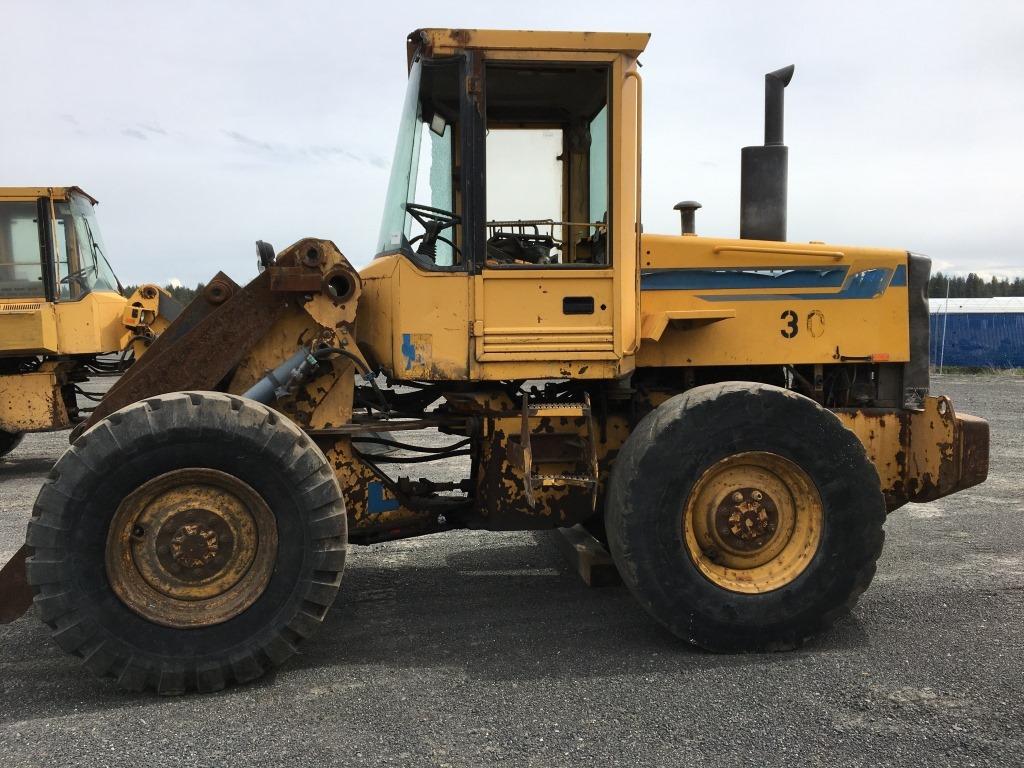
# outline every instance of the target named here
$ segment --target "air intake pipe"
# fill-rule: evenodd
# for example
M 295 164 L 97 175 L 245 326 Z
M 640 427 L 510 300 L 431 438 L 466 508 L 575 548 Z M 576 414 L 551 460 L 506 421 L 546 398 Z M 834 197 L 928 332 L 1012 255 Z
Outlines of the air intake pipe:
M 765 75 L 765 146 L 743 147 L 741 153 L 741 199 L 740 238 L 779 241 L 786 241 L 787 215 L 788 148 L 783 142 L 784 106 L 784 90 L 791 80 L 796 67 L 791 65 Z

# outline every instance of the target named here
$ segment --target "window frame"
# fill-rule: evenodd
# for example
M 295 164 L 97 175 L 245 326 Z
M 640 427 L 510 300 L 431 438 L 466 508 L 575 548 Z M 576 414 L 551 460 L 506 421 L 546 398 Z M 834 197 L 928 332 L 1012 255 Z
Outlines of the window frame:
M 41 290 L 28 296 L 21 297 L 12 295 L 0 297 L 0 303 L 16 303 L 24 299 L 41 297 L 47 302 L 55 302 L 55 286 L 54 265 L 52 257 L 52 200 L 46 196 L 16 196 L 0 198 L 0 205 L 9 204 L 18 204 L 34 207 L 34 218 L 37 230 L 36 235 L 37 261 L 40 271 Z M 17 262 L 12 262 L 11 266 L 17 266 Z
M 471 274 L 475 271 L 476 245 L 471 240 L 472 227 L 467 224 L 476 218 L 476 209 L 483 204 L 477 186 L 471 178 L 473 168 L 477 167 L 474 160 L 479 141 L 477 137 L 480 108 L 474 99 L 474 94 L 470 93 L 475 60 L 479 60 L 479 54 L 470 51 L 453 57 L 431 57 L 418 53 L 413 56 L 410 64 L 418 61 L 422 67 L 450 65 L 454 62 L 458 68 L 456 75 L 459 86 L 459 118 L 457 123 L 448 127 L 455 133 L 452 137 L 452 169 L 458 171 L 458 183 L 453 185 L 453 213 L 459 216 L 460 221 L 452 229 L 452 239 L 462 253 L 462 263 L 441 266 L 429 258 L 417 253 L 404 242 L 396 247 L 383 250 L 375 255 L 374 259 L 399 254 L 424 271 L 460 274 Z
M 483 186 L 486 190 L 487 172 L 486 152 L 487 116 L 486 100 L 487 92 L 487 81 L 486 72 L 489 67 L 512 67 L 528 69 L 533 65 L 550 69 L 561 65 L 567 67 L 590 66 L 599 67 L 605 71 L 605 107 L 608 111 L 607 123 L 606 154 L 607 173 L 606 192 L 608 206 L 605 232 L 607 260 L 602 264 L 577 263 L 539 264 L 486 264 L 486 203 L 483 209 L 484 218 L 479 224 L 484 241 L 480 252 L 484 255 L 475 266 L 474 274 L 479 274 L 482 269 L 516 271 L 526 270 L 585 271 L 613 270 L 615 256 L 613 252 L 614 234 L 614 217 L 612 211 L 614 197 L 615 171 L 613 161 L 613 150 L 615 139 L 613 134 L 614 118 L 613 86 L 616 56 L 601 58 L 566 56 L 554 59 L 532 56 L 526 51 L 522 57 L 510 57 L 506 55 L 481 58 L 483 64 L 480 79 L 483 96 L 483 157 L 479 168 Z M 496 126 L 503 128 L 521 127 L 542 129 L 556 127 L 564 131 L 564 125 L 551 123 L 496 122 Z

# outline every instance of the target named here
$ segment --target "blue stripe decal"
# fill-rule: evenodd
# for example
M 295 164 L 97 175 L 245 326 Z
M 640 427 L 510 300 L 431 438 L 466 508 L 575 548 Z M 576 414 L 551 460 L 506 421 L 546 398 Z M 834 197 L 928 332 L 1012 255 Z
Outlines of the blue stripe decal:
M 872 299 L 884 294 L 893 271 L 887 268 L 875 268 L 861 271 L 853 274 L 840 291 L 835 293 L 770 294 L 733 294 L 701 295 L 697 297 L 711 302 L 732 301 L 750 301 L 783 300 L 790 301 L 813 300 L 818 301 L 860 299 Z
M 842 286 L 848 271 L 848 266 L 823 268 L 803 267 L 798 268 L 784 267 L 712 269 L 702 268 L 674 268 L 641 270 L 641 290 L 708 290 L 758 288 L 762 289 L 781 288 L 837 288 Z
M 892 280 L 890 283 L 890 287 L 907 287 L 907 275 L 906 266 L 902 264 L 896 267 Z
M 395 498 L 389 499 L 384 497 L 384 489 L 382 483 L 374 481 L 369 483 L 367 489 L 367 513 L 372 514 L 378 514 L 382 512 L 399 509 L 399 501 Z
M 416 360 L 416 349 L 411 340 L 411 333 L 403 333 L 402 336 L 401 352 L 406 361 L 405 370 L 410 370 L 413 364 Z

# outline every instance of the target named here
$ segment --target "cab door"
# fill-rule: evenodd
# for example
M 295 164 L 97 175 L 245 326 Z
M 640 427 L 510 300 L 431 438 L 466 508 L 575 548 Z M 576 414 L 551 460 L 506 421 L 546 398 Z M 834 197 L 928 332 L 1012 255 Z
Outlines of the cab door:
M 607 61 L 491 62 L 485 66 L 487 131 L 485 145 L 486 209 L 484 257 L 477 259 L 473 288 L 472 367 L 477 378 L 614 377 L 629 367 L 636 344 L 637 280 L 636 131 L 636 83 L 624 87 L 620 56 Z M 632 116 L 633 130 L 622 130 L 624 112 Z M 631 160 L 623 164 L 624 150 Z

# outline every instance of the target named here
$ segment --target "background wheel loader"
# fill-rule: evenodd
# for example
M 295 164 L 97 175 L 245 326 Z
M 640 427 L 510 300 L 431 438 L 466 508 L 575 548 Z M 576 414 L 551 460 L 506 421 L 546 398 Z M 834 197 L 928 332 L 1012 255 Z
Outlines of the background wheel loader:
M 126 298 L 108 260 L 94 211 L 97 201 L 78 187 L 50 187 L 46 188 L 0 188 L 0 457 L 10 452 L 27 432 L 65 429 L 83 421 L 95 396 L 79 386 L 91 377 L 117 374 L 125 369 L 181 311 L 167 292 L 154 285 L 143 285 Z M 118 359 L 102 358 L 112 353 L 121 353 Z
M 358 272 L 329 240 L 304 239 L 278 253 L 260 242 L 261 275 L 243 287 L 219 274 L 114 386 L 81 428 L 39 492 L 26 540 L 27 580 L 38 612 L 59 645 L 125 688 L 174 693 L 252 680 L 288 658 L 319 626 L 339 590 L 347 546 L 463 528 L 514 530 L 584 525 L 606 540 L 625 583 L 652 616 L 683 639 L 718 652 L 793 648 L 847 611 L 875 573 L 886 512 L 981 483 L 987 475 L 988 426 L 928 392 L 927 259 L 900 250 L 785 242 L 786 149 L 782 142 L 782 98 L 792 67 L 766 77 L 766 145 L 743 150 L 741 239 L 698 237 L 693 227 L 696 204 L 682 204 L 683 235 L 645 234 L 640 226 L 641 82 L 636 64 L 649 35 L 425 29 L 408 38 L 409 78 L 375 259 Z M 430 473 L 437 463 L 464 468 L 460 477 Z M 17 594 L 11 567 L 4 598 Z

